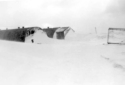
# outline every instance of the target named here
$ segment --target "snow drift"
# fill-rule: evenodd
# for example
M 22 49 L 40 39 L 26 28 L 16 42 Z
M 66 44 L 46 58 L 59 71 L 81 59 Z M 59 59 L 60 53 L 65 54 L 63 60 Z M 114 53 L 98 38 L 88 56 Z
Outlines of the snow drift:
M 70 41 L 70 40 L 55 42 L 52 45 L 51 43 L 45 44 L 39 44 L 21 43 L 4 41 L 0 41 L 0 85 L 125 85 L 125 80 L 124 82 L 125 76 L 125 57 L 124 59 L 125 53 L 125 46 L 117 45 L 103 45 L 103 42 L 102 42 L 105 38 L 104 39 L 90 34 L 86 35 L 83 35 L 82 40 L 79 36 L 76 40 Z M 90 39 L 85 39 L 86 37 Z

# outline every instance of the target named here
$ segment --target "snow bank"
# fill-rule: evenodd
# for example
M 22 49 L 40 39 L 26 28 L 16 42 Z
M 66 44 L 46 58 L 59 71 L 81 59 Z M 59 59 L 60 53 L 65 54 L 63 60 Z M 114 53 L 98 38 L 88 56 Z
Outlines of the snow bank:
M 125 53 L 124 54 L 125 47 L 113 45 L 91 44 L 92 42 L 91 41 L 92 39 L 89 41 L 82 40 L 78 41 L 67 41 L 69 40 L 63 41 L 55 42 L 52 44 L 39 44 L 21 43 L 4 41 L 0 41 L 0 71 L 0 85 L 52 85 L 125 85 L 125 80 L 124 82 L 125 76 L 125 70 L 120 68 L 119 63 L 124 69 L 124 65 L 125 63 L 121 60 L 124 60 L 125 58 L 123 57 Z M 116 61 L 118 65 L 114 65 L 116 64 Z M 84 40 L 85 36 L 83 36 Z
M 32 39 L 33 41 L 33 43 L 38 44 L 51 44 L 55 42 L 57 42 L 59 41 L 48 37 L 46 33 L 41 30 L 41 32 L 39 29 L 38 32 L 37 30 L 35 34 L 34 32 L 34 34 L 27 37 L 26 36 L 25 43 L 32 43 Z

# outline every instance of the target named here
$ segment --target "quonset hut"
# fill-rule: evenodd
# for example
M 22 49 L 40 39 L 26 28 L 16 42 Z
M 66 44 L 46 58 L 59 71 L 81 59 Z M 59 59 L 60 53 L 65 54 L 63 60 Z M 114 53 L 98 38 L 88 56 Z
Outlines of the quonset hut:
M 51 38 L 60 39 L 65 39 L 69 36 L 73 36 L 71 35 L 74 34 L 75 31 L 69 27 L 54 27 L 56 28 L 51 28 L 43 29 L 44 32 L 46 32 L 47 36 Z
M 0 39 L 3 40 L 15 41 L 20 42 L 26 42 L 35 43 L 33 42 L 37 43 L 41 43 L 45 41 L 46 39 L 50 38 L 61 39 L 65 39 L 69 37 L 70 39 L 73 35 L 71 34 L 74 34 L 74 30 L 69 27 L 58 27 L 52 28 L 42 29 L 39 27 L 25 27 L 19 28 L 19 27 L 15 29 L 0 30 Z
M 73 35 L 75 31 L 69 27 L 61 27 L 57 29 L 54 34 L 54 38 L 59 39 L 65 39 L 69 36 L 72 36 Z
M 37 30 L 41 30 L 41 28 L 39 27 L 26 27 L 28 28 L 22 27 L 22 28 L 18 29 L 20 28 L 13 29 L 1 30 L 0 31 L 0 39 L 3 40 L 15 41 L 20 42 L 25 42 L 25 38 L 30 35 L 33 35 L 36 31 Z
M 53 38 L 55 31 L 60 27 L 51 28 L 47 27 L 49 28 L 43 28 L 42 30 L 46 33 L 49 38 Z

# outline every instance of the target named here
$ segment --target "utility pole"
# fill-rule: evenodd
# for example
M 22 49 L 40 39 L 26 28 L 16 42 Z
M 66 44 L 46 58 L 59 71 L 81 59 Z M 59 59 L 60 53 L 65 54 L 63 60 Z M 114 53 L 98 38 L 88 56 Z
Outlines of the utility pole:
M 95 32 L 97 35 L 97 30 L 95 26 Z

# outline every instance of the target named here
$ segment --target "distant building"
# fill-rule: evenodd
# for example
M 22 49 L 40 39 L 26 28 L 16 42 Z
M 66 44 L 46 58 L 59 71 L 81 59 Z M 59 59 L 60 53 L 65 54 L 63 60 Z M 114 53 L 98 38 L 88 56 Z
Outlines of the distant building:
M 16 41 L 21 42 L 25 42 L 26 37 L 27 37 L 34 34 L 36 31 L 37 30 L 41 30 L 41 28 L 39 27 L 29 27 L 22 29 L 17 29 L 19 28 L 5 30 L 0 30 L 0 39 L 3 40 Z
M 68 37 L 66 36 L 72 36 L 72 33 L 73 35 L 75 31 L 69 27 L 61 27 L 57 29 L 54 34 L 54 38 L 59 39 L 64 39 Z
M 50 29 L 44 28 L 42 29 L 47 35 L 49 38 L 53 38 L 55 31 L 60 27 L 57 27 L 53 28 L 48 28 Z
M 66 37 L 70 35 L 71 36 L 73 35 L 71 34 L 75 32 L 75 31 L 69 27 L 54 27 L 56 28 L 44 29 L 43 28 L 44 33 L 45 31 L 47 35 L 49 38 L 62 39 L 68 38 Z
M 107 43 L 110 44 L 125 44 L 125 28 L 109 28 L 108 31 Z

